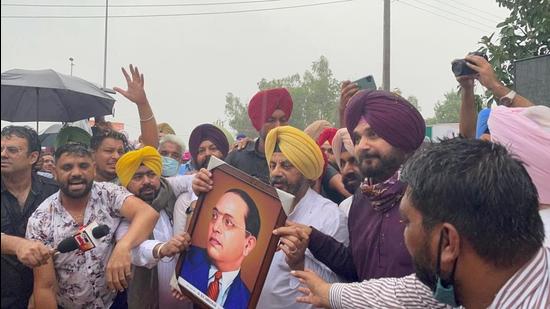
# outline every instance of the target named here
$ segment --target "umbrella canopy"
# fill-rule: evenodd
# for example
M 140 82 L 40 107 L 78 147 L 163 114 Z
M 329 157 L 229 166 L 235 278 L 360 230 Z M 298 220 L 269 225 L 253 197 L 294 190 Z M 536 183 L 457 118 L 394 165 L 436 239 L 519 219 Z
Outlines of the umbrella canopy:
M 1 119 L 13 122 L 36 121 L 71 122 L 96 116 L 111 115 L 115 99 L 108 95 L 100 88 L 92 83 L 77 77 L 61 74 L 53 70 L 26 70 L 14 69 L 1 74 Z
M 54 147 L 55 141 L 59 132 L 63 126 L 62 124 L 54 124 L 44 130 L 39 136 L 39 138 L 42 147 Z

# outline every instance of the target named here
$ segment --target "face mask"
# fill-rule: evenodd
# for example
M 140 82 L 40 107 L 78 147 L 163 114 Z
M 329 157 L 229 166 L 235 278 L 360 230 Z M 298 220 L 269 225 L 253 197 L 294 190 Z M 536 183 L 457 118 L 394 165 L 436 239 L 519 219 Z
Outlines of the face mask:
M 175 176 L 178 173 L 180 164 L 179 161 L 169 157 L 163 156 L 162 159 L 162 176 L 167 177 Z
M 443 230 L 440 237 L 438 252 L 436 268 L 436 274 L 437 282 L 435 290 L 433 294 L 435 299 L 439 302 L 445 304 L 449 305 L 453 307 L 458 307 L 458 303 L 456 299 L 454 288 L 454 276 L 457 262 L 458 258 L 454 261 L 453 269 L 449 280 L 445 280 L 440 277 L 440 269 L 441 247 L 443 236 Z

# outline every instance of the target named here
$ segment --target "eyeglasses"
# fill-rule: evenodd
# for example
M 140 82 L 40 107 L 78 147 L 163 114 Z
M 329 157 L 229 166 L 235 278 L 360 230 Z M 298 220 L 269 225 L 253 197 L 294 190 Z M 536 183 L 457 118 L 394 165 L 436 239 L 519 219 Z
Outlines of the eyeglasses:
M 22 149 L 21 147 L 13 146 L 1 146 L 1 150 L 2 154 L 5 150 L 8 154 L 13 155 L 18 155 L 21 151 L 22 153 Z
M 222 225 L 224 228 L 224 230 L 228 231 L 237 228 L 244 230 L 247 234 L 252 234 L 248 231 L 247 231 L 245 226 L 240 225 L 236 223 L 233 217 L 226 213 L 222 213 L 215 208 L 212 211 L 211 219 L 211 223 L 213 223 L 217 222 L 219 218 L 222 218 Z

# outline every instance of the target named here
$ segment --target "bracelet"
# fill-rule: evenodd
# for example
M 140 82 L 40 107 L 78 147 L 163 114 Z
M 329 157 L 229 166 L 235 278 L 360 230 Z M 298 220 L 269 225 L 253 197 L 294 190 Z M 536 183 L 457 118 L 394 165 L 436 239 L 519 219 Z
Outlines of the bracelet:
M 154 113 L 152 113 L 150 117 L 146 119 L 140 119 L 141 122 L 146 122 L 152 120 L 154 117 Z
M 166 243 L 163 243 L 157 248 L 156 253 L 157 258 L 155 259 L 161 259 L 160 254 L 160 252 L 163 247 Z

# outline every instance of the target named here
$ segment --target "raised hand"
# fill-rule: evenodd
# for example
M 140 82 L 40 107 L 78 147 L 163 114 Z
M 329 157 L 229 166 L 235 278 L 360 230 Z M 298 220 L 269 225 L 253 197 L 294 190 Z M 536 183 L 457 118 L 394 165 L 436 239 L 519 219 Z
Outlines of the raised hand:
M 341 86 L 340 105 L 340 109 L 345 109 L 350 99 L 359 91 L 359 86 L 358 88 L 357 84 L 353 83 L 348 80 L 349 81 L 344 81 Z
M 481 84 L 487 88 L 492 91 L 493 89 L 501 84 L 496 75 L 491 65 L 485 58 L 475 55 L 468 55 L 464 58 L 468 61 L 466 63 L 470 68 L 478 73 L 475 78 L 479 80 Z
M 129 100 L 133 102 L 137 105 L 141 105 L 148 104 L 146 94 L 144 88 L 144 76 L 139 71 L 138 66 L 134 67 L 131 63 L 129 66 L 130 76 L 124 68 L 121 69 L 127 82 L 127 90 L 123 90 L 122 88 L 118 87 L 114 87 L 113 89 L 124 96 Z

